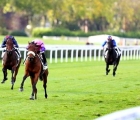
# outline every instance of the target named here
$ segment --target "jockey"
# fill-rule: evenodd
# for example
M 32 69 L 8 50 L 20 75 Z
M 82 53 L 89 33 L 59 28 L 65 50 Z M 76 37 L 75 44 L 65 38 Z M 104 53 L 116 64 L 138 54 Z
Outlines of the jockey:
M 47 68 L 47 62 L 45 54 L 45 51 L 46 49 L 43 41 L 39 39 L 36 39 L 31 42 L 37 43 L 35 44 L 40 46 L 40 52 L 42 56 L 43 60 L 43 65 L 44 63 L 43 69 L 46 70 Z
M 9 39 L 9 38 L 13 40 L 13 45 L 14 43 L 15 50 L 18 56 L 18 61 L 21 57 L 21 53 L 20 53 L 18 44 L 16 40 L 13 36 L 8 35 L 6 36 L 5 37 L 2 42 L 1 47 L 4 48 L 1 58 L 2 56 L 2 59 L 5 52 L 6 44 L 7 39 Z
M 121 51 L 117 46 L 116 42 L 113 38 L 112 40 L 112 36 L 108 36 L 107 40 L 104 41 L 102 45 L 103 49 L 104 47 L 107 43 L 107 42 L 111 40 L 112 42 L 113 47 L 115 50 L 117 54 L 117 58 L 121 53 L 120 54 Z M 105 50 L 106 53 L 107 49 L 107 47 Z

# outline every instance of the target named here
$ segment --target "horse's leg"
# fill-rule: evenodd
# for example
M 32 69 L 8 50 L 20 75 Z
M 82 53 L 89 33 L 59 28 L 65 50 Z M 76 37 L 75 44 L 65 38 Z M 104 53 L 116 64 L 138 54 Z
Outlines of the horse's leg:
M 37 99 L 37 92 L 36 83 L 35 83 L 33 84 L 32 85 L 32 92 L 30 98 L 30 100 L 34 100 L 35 99 L 33 98 Z M 34 96 L 35 96 L 36 97 L 34 97 Z
M 14 76 L 15 70 L 13 68 L 11 71 L 12 76 L 11 77 L 11 85 L 12 83 L 11 89 L 13 89 L 14 84 L 15 80 Z
M 113 76 L 115 76 L 116 75 L 117 65 L 118 64 L 114 64 L 113 67 Z
M 119 57 L 114 65 L 113 72 L 113 76 L 117 75 L 116 74 L 116 71 L 120 61 L 120 55 Z
M 29 75 L 25 74 L 21 83 L 21 85 L 19 89 L 22 93 L 23 89 L 24 83 L 26 79 Z
M 18 64 L 12 68 L 14 69 L 14 74 L 13 74 L 13 78 L 12 81 L 14 84 L 16 80 L 16 77 L 18 73 L 18 71 L 20 66 L 20 63 L 21 63 L 21 59 L 20 60 L 18 60 Z M 17 66 L 18 65 L 18 66 Z
M 117 67 L 118 65 L 118 61 L 116 60 L 113 64 L 113 76 L 117 75 L 116 74 Z
M 29 78 L 31 78 L 32 90 L 31 97 L 30 95 L 30 100 L 34 100 L 34 86 L 33 88 L 34 81 L 32 77 Z
M 4 78 L 3 79 L 1 83 L 4 83 L 7 79 L 7 70 L 8 69 L 4 68 L 2 69 Z
M 44 72 L 43 77 L 43 85 L 45 93 L 45 98 L 47 98 L 48 97 L 47 92 L 46 88 L 47 90 L 47 79 L 48 73 L 48 69 Z
M 14 74 L 11 82 L 12 84 L 11 90 L 12 88 L 13 90 L 14 84 L 16 80 L 17 71 L 14 71 L 13 75 Z
M 30 79 L 31 77 L 32 90 L 32 91 L 31 95 L 30 100 L 34 100 L 34 95 L 36 100 L 37 98 L 37 90 L 36 85 L 38 80 L 38 76 L 37 78 L 38 75 L 35 75 L 33 78 L 31 75 Z
M 37 99 L 37 90 L 35 82 L 32 86 L 32 92 L 30 98 L 30 100 L 34 100 L 34 98 Z
M 116 74 L 117 67 L 119 63 L 120 57 L 119 55 L 116 59 L 117 54 L 116 51 L 115 51 L 113 55 L 114 59 L 113 57 L 114 61 L 113 66 L 113 76 L 117 75 Z
M 12 81 L 11 80 L 12 85 L 11 89 L 13 89 L 15 81 L 16 81 L 16 75 L 17 77 L 19 67 L 16 67 L 13 74 Z
M 110 64 L 106 63 L 106 74 L 107 76 L 110 71 L 109 66 L 109 65 Z

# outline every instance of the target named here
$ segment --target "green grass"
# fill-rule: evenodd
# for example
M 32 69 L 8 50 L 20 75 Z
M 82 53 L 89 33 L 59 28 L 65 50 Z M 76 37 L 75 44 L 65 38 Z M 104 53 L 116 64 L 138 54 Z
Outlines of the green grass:
M 59 40 L 45 39 L 40 38 L 38 39 L 42 39 L 46 45 L 85 45 L 85 42 L 87 41 L 77 41 L 65 40 L 61 39 L 63 40 Z M 15 36 L 16 41 L 17 39 L 18 44 L 28 44 L 28 42 L 30 42 L 35 39 L 37 38 L 31 37 L 23 37 Z M 5 36 L 0 36 L 0 39 L 3 40 Z
M 10 71 L 8 71 L 9 79 L 5 84 L 0 84 L 0 107 L 1 113 L 0 111 L 1 120 L 62 120 L 91 120 L 96 118 L 113 112 L 119 110 L 126 109 L 131 107 L 140 106 L 140 82 L 139 78 L 140 68 L 140 60 L 130 60 L 128 61 L 121 61 L 119 66 L 115 77 L 112 76 L 112 72 L 107 76 L 105 74 L 105 63 L 102 61 L 85 62 L 81 62 L 55 63 L 49 64 L 48 91 L 48 99 L 44 99 L 44 92 L 41 81 L 38 81 L 37 87 L 38 89 L 38 99 L 33 101 L 29 99 L 31 92 L 31 86 L 29 77 L 25 82 L 24 88 L 24 92 L 19 92 L 20 83 L 21 83 L 24 72 L 24 68 L 23 64 L 21 65 L 13 91 L 9 88 L 11 87 L 10 80 Z M 0 74 L 2 81 L 2 71 Z M 110 69 L 112 70 L 112 65 Z

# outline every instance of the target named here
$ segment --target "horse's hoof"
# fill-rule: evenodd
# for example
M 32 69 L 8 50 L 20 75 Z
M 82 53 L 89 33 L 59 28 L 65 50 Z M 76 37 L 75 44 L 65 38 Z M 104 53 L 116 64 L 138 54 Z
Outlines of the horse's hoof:
M 114 72 L 113 74 L 114 78 L 116 74 Z
M 106 71 L 106 74 L 107 76 L 110 71 L 110 69 Z
M 2 84 L 6 82 L 4 81 L 1 82 Z
M 22 92 L 23 90 L 23 88 L 19 88 L 19 91 Z
M 7 78 L 2 81 L 1 82 L 2 84 L 5 83 L 6 79 L 7 81 Z
M 45 95 L 46 100 L 48 96 L 49 95 Z
M 13 87 L 11 87 L 11 90 L 13 90 Z
M 5 81 L 8 79 L 6 78 L 4 79 L 2 80 L 4 81 L 1 81 L 2 84 L 6 82 Z
M 30 100 L 34 100 L 34 98 L 30 98 Z

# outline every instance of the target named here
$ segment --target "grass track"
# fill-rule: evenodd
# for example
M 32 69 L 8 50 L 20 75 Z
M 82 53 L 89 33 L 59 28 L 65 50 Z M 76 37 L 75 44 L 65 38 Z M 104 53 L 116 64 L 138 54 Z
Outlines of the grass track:
M 46 45 L 85 45 L 86 41 L 75 41 L 77 40 L 74 41 L 70 40 L 66 40 L 62 39 L 60 40 L 46 39 L 38 38 L 41 39 L 42 39 Z M 28 42 L 30 42 L 35 39 L 38 39 L 34 37 L 27 37 L 15 36 L 15 38 L 20 46 L 20 44 L 28 44 Z M 3 40 L 5 36 L 1 36 L 0 34 L 0 40 L 2 41 Z
M 23 75 L 24 71 L 24 67 L 25 66 L 21 65 L 19 73 L 17 77 L 17 80 L 14 87 L 14 90 L 10 90 L 11 85 L 10 82 L 10 76 L 8 81 L 4 84 L 0 84 L 0 107 L 1 113 L 0 111 L 1 120 L 62 120 L 91 120 L 98 117 L 115 111 L 137 106 L 140 106 L 140 80 L 139 76 L 140 70 L 140 60 L 130 60 L 128 61 L 121 61 L 117 71 L 116 77 L 112 77 L 112 71 L 107 77 L 105 74 L 105 63 L 102 61 L 85 62 L 81 62 L 55 63 L 49 64 L 48 90 L 48 97 L 47 101 L 44 97 L 44 93 L 42 85 L 42 82 L 38 81 L 37 87 L 38 89 L 38 99 L 33 101 L 29 100 L 29 97 L 31 93 L 31 87 L 29 78 L 25 81 L 24 90 L 23 92 L 19 92 L 19 88 Z M 2 81 L 2 71 L 0 74 Z M 10 74 L 10 70 L 8 73 Z

